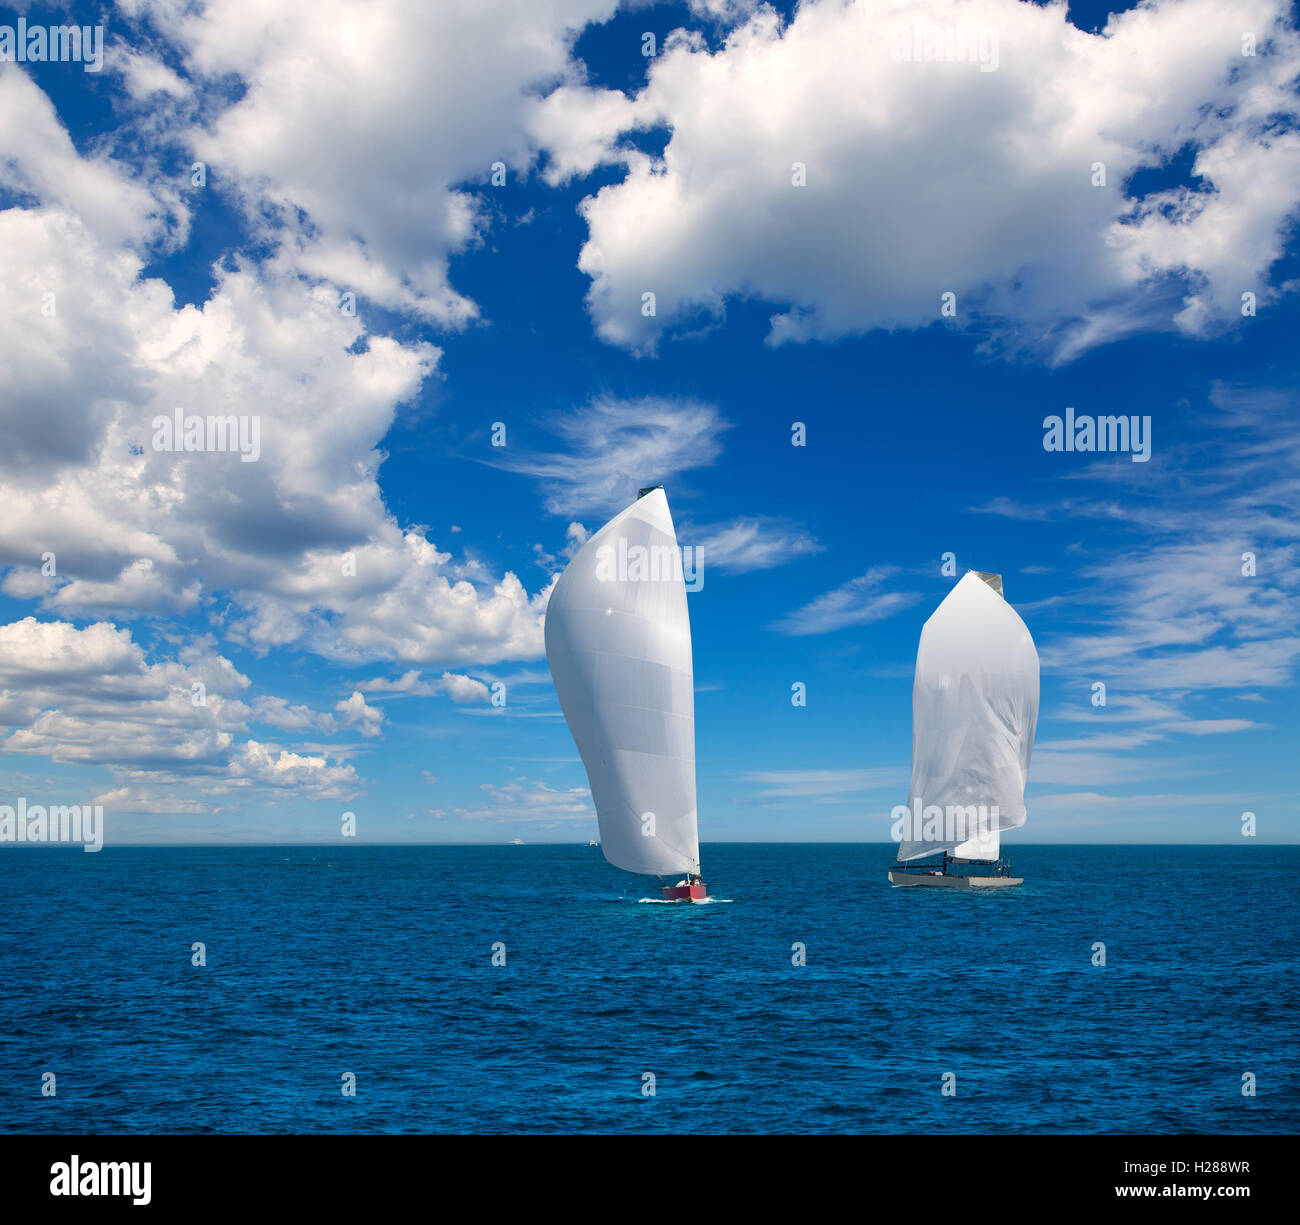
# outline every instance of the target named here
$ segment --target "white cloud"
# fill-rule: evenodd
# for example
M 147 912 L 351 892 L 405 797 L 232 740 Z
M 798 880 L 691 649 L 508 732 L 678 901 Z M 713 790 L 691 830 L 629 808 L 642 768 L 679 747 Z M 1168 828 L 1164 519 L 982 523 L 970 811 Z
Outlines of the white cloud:
M 822 799 L 844 797 L 865 792 L 900 787 L 905 790 L 907 777 L 906 767 L 901 764 L 896 767 L 882 767 L 859 770 L 800 770 L 751 772 L 744 775 L 746 781 L 758 783 L 762 788 L 758 794 L 760 798 L 815 798 Z
M 611 514 L 634 501 L 639 487 L 668 482 L 681 472 L 712 465 L 721 451 L 720 435 L 730 427 L 713 405 L 697 401 L 677 401 L 651 397 L 626 401 L 603 396 L 582 409 L 553 419 L 550 425 L 565 445 L 563 451 L 541 452 L 512 447 L 494 460 L 496 466 L 541 480 L 549 513 L 560 515 Z
M 1170 778 L 1186 779 L 1213 772 L 1205 758 L 1158 757 L 1135 753 L 1128 747 L 1113 751 L 1097 747 L 1058 752 L 1049 748 L 1035 746 L 1030 772 L 1032 786 L 1112 786 L 1139 781 L 1166 780 Z M 1036 801 L 1028 802 L 1032 811 Z
M 1180 736 L 1215 736 L 1260 728 L 1260 724 L 1240 718 L 1198 719 L 1183 713 L 1182 703 L 1192 700 L 1193 695 L 1177 692 L 1159 700 L 1144 694 L 1119 694 L 1104 707 L 1067 708 L 1056 716 L 1070 723 L 1090 723 L 1088 734 L 1072 739 L 1040 740 L 1035 746 L 1031 775 L 1036 783 L 1106 786 L 1142 778 L 1188 775 L 1204 765 L 1204 761 L 1162 760 L 1152 769 L 1153 759 L 1133 751 Z
M 1038 744 L 1031 775 L 1038 782 L 1090 786 L 1203 772 L 1211 756 L 1205 747 L 1186 741 L 1179 746 L 1197 757 L 1156 759 L 1133 751 L 1186 736 L 1199 740 L 1260 729 L 1264 724 L 1239 717 L 1230 699 L 1260 700 L 1259 689 L 1291 687 L 1300 664 L 1300 553 L 1296 525 L 1300 520 L 1300 433 L 1296 432 L 1294 394 L 1217 386 L 1211 392 L 1212 411 L 1199 414 L 1204 437 L 1184 443 L 1172 454 L 1158 449 L 1148 470 L 1137 483 L 1116 464 L 1092 464 L 1077 479 L 1102 487 L 1121 485 L 1123 497 L 1071 497 L 1044 506 L 990 505 L 986 512 L 1043 521 L 1095 519 L 1106 524 L 1105 551 L 1079 546 L 1073 568 L 1060 570 L 1053 605 L 1075 629 L 1038 639 L 1044 677 L 1063 681 L 1078 702 L 1055 712 L 1053 717 L 1088 730 L 1085 735 Z M 1096 681 L 1106 684 L 1105 706 L 1091 706 Z
M 177 589 L 177 585 L 169 584 L 165 575 L 152 558 L 145 557 L 126 563 L 117 575 L 106 581 L 73 578 L 62 585 L 52 584 L 44 594 L 42 607 L 55 612 L 83 613 L 127 608 L 136 613 L 162 611 L 185 613 L 193 609 L 199 602 L 200 584 L 197 580 Z M 18 571 L 15 584 L 5 583 L 5 590 L 12 594 L 21 594 L 22 573 Z
M 566 543 L 561 549 L 558 556 L 549 552 L 540 544 L 534 544 L 533 549 L 536 556 L 536 564 L 549 571 L 555 569 L 561 560 L 567 561 L 574 556 L 590 536 L 590 531 L 582 524 L 576 521 L 570 523 L 566 530 Z
M 121 73 L 128 93 L 136 102 L 145 102 L 161 94 L 180 100 L 189 99 L 193 93 L 193 87 L 160 59 L 146 52 L 138 50 L 121 40 L 116 40 L 110 45 L 105 64 L 110 70 Z
M 850 626 L 866 625 L 885 619 L 918 601 L 920 596 L 915 593 L 884 590 L 886 582 L 897 573 L 897 567 L 876 565 L 860 576 L 824 594 L 775 622 L 771 628 L 788 635 L 799 636 L 827 633 Z
M 454 579 L 455 564 L 417 529 L 403 530 L 387 512 L 378 486 L 379 444 L 401 403 L 414 396 L 440 357 L 436 347 L 367 335 L 359 321 L 338 312 L 332 290 L 301 285 L 276 266 L 225 268 L 205 306 L 175 309 L 165 283 L 140 279 L 140 259 L 102 246 L 77 217 L 56 208 L 13 209 L 0 213 L 0 260 L 7 272 L 0 294 L 0 346 L 11 392 L 0 405 L 0 495 L 8 508 L 0 524 L 0 565 L 10 565 L 3 590 L 62 615 L 190 611 L 219 591 L 235 602 L 228 633 L 259 651 L 290 644 L 336 657 L 483 662 L 538 655 L 545 593 L 530 597 L 513 574 Z M 172 416 L 177 406 L 192 415 L 256 417 L 261 457 L 249 464 L 233 453 L 154 451 L 155 418 Z M 42 314 L 40 294 L 48 287 L 57 293 L 56 313 Z M 37 570 L 45 553 L 55 554 L 56 574 L 48 579 Z
M 148 182 L 123 171 L 103 153 L 79 154 L 47 96 L 24 71 L 12 67 L 0 74 L 0 182 L 12 191 L 37 197 L 46 205 L 76 216 L 89 233 L 106 245 L 141 250 L 155 243 L 178 244 L 188 234 L 188 217 L 175 186 L 164 180 Z M 24 275 L 26 260 L 11 269 L 6 259 L 6 283 L 12 292 L 34 288 Z M 39 315 L 39 297 L 24 304 Z M 131 260 L 119 255 L 119 266 L 131 268 Z M 45 287 L 56 290 L 62 286 L 53 278 Z M 110 329 L 115 334 L 125 326 L 125 321 Z M 70 298 L 65 306 L 75 309 L 75 299 Z
M 688 5 L 693 14 L 703 17 L 707 17 L 724 22 L 733 22 L 751 15 L 760 5 L 763 0 L 687 0 Z
M 111 819 L 118 812 L 173 815 L 177 814 L 198 815 L 218 814 L 224 811 L 226 805 L 199 794 L 183 795 L 172 789 L 136 780 L 131 783 L 109 789 L 93 797 L 90 803 L 103 806 Z
M 1095 792 L 1074 792 L 1032 797 L 1034 817 L 1061 814 L 1082 817 L 1077 821 L 1052 820 L 1051 829 L 1068 828 L 1074 825 L 1111 825 L 1141 819 L 1137 814 L 1156 814 L 1162 817 L 1188 809 L 1206 807 L 1222 809 L 1225 815 L 1223 842 L 1240 838 L 1240 806 L 1278 798 L 1238 792 L 1219 794 L 1180 793 L 1107 795 Z M 1162 821 L 1165 829 L 1174 835 L 1175 842 L 1181 830 Z M 1105 814 L 1091 820 L 1087 814 L 1094 812 Z
M 478 805 L 434 810 L 434 816 L 497 824 L 522 822 L 539 824 L 546 828 L 554 828 L 569 822 L 596 822 L 589 791 L 582 787 L 557 789 L 542 781 L 521 779 L 504 783 L 483 783 L 480 787 L 488 802 Z
M 363 693 L 397 694 L 409 696 L 427 696 L 439 692 L 436 684 L 422 680 L 419 670 L 411 669 L 395 680 L 381 677 L 359 683 L 357 689 Z
M 1206 431 L 1201 441 L 1181 447 L 1176 455 L 1157 454 L 1137 485 L 1116 465 L 1093 465 L 1086 478 L 1101 486 L 1123 482 L 1123 498 L 1074 498 L 1032 509 L 1041 518 L 1095 519 L 1107 523 L 1107 548 L 1096 557 L 1082 549 L 1073 571 L 1058 580 L 1058 604 L 1089 610 L 1080 628 L 1038 643 L 1044 672 L 1067 676 L 1085 695 L 1093 681 L 1104 681 L 1110 690 L 1106 711 L 1097 718 L 1143 722 L 1158 730 L 1202 734 L 1236 730 L 1237 721 L 1219 711 L 1188 711 L 1187 695 L 1286 686 L 1293 681 L 1300 659 L 1300 545 L 1296 525 L 1300 520 L 1300 434 L 1295 427 L 1295 398 L 1291 392 L 1259 391 L 1216 385 L 1211 394 L 1212 409 L 1197 423 Z M 988 508 L 993 513 L 1020 515 L 1018 507 Z
M 467 676 L 448 673 L 444 673 L 441 678 L 441 688 L 455 703 L 464 704 L 490 701 L 490 691 L 484 683 Z
M 821 551 L 822 547 L 806 529 L 770 517 L 751 516 L 737 518 L 727 523 L 704 527 L 687 524 L 678 529 L 679 541 L 698 550 L 698 566 L 706 570 L 741 573 L 772 568 Z
M 45 94 L 19 69 L 0 80 L 0 182 L 29 204 L 0 213 L 0 356 L 8 393 L 0 407 L 0 496 L 11 510 L 0 527 L 4 591 L 62 616 L 210 610 L 217 595 L 230 601 L 224 631 L 258 653 L 292 645 L 333 658 L 451 664 L 537 657 L 547 591 L 529 594 L 513 573 L 493 574 L 476 558 L 458 559 L 388 513 L 377 483 L 381 438 L 438 367 L 439 348 L 368 333 L 365 297 L 455 329 L 478 312 L 447 280 L 447 259 L 473 244 L 506 197 L 487 182 L 492 161 L 505 161 L 512 181 L 528 170 L 537 150 L 527 126 L 541 90 L 581 72 L 569 59 L 575 32 L 613 12 L 614 0 L 490 0 L 471 6 L 291 2 L 272 11 L 244 0 L 214 0 L 199 10 L 180 0 L 136 0 L 124 5 L 117 67 L 135 104 L 115 141 L 78 153 Z M 208 189 L 229 191 L 269 258 L 224 260 L 208 301 L 177 310 L 167 283 L 140 277 L 146 260 L 180 243 L 189 221 L 173 177 L 148 160 L 159 147 L 220 169 Z M 243 465 L 233 456 L 154 452 L 151 421 L 179 407 L 195 415 L 255 414 L 261 423 L 261 460 Z M 350 317 L 336 309 L 342 289 L 362 294 L 362 314 Z M 490 70 L 457 49 L 489 47 Z M 54 577 L 36 572 L 43 552 L 58 557 Z M 113 150 L 134 150 L 134 161 L 113 160 Z M 341 571 L 351 553 L 356 577 Z
M 288 731 L 303 732 L 316 729 L 331 734 L 337 730 L 337 722 L 331 714 L 315 711 L 305 705 L 293 704 L 281 697 L 263 695 L 256 698 L 251 704 L 253 721 Z
M 352 766 L 332 766 L 323 754 L 303 755 L 251 740 L 243 744 L 229 768 L 231 774 L 263 787 L 292 790 L 297 794 L 306 794 L 318 798 L 349 798 L 357 793 L 358 778 Z
M 151 663 L 129 631 L 101 621 L 80 629 L 67 622 L 26 618 L 0 627 L 0 707 L 0 752 L 43 757 L 56 764 L 108 768 L 116 783 L 105 793 L 119 812 L 201 812 L 264 795 L 267 789 L 292 788 L 305 799 L 339 799 L 360 793 L 361 780 L 351 764 L 330 763 L 326 753 L 303 753 L 258 741 L 249 735 L 250 725 L 262 722 L 293 729 L 309 726 L 332 728 L 332 719 L 268 695 L 248 704 L 242 697 L 251 684 L 205 637 L 182 646 L 173 658 Z
M 282 0 L 271 6 L 247 0 L 211 0 L 199 9 L 180 0 L 144 4 L 193 80 L 211 84 L 233 76 L 245 84 L 236 101 L 205 117 L 187 134 L 194 154 L 232 180 L 249 222 L 280 249 L 293 268 L 390 308 L 409 311 L 444 327 L 460 328 L 478 316 L 478 307 L 449 284 L 448 260 L 479 240 L 498 189 L 490 185 L 491 164 L 503 162 L 511 179 L 528 172 L 536 151 L 526 127 L 539 91 L 571 76 L 570 47 L 576 30 L 612 15 L 616 0 L 477 0 L 472 4 L 429 4 L 421 0 L 358 3 L 353 0 Z
M 594 512 L 608 516 L 630 504 L 640 488 L 653 484 L 667 484 L 672 506 L 676 491 L 673 480 L 679 473 L 713 465 L 722 451 L 721 436 L 731 426 L 712 405 L 695 401 L 675 401 L 653 398 L 629 401 L 602 398 L 579 410 L 552 420 L 551 427 L 566 445 L 563 451 L 539 452 L 513 447 L 493 462 L 498 466 L 542 481 L 548 511 L 557 514 Z M 696 548 L 703 568 L 736 573 L 770 568 L 822 550 L 816 539 L 802 527 L 770 516 L 739 517 L 723 524 L 699 526 L 682 519 L 678 508 L 678 542 Z M 591 534 L 581 523 L 571 522 L 559 557 L 535 545 L 538 563 L 550 571 L 561 558 L 570 558 Z
M 372 738 L 381 735 L 384 715 L 381 709 L 367 704 L 362 693 L 355 690 L 347 699 L 340 700 L 334 707 L 334 711 L 343 725 L 358 729 L 363 737 Z
M 1293 476 L 1300 454 L 1291 393 L 1217 387 L 1211 397 L 1216 410 L 1198 422 L 1208 430 L 1204 439 L 1165 456 L 1136 484 L 1113 465 L 1093 465 L 1086 480 L 1125 484 L 1122 499 L 1071 498 L 1041 509 L 1043 519 L 1094 517 L 1107 523 L 1106 550 L 1093 561 L 1091 549 L 1078 547 L 1076 566 L 1060 571 L 1061 607 L 1077 609 L 1078 630 L 1039 640 L 1044 676 L 1063 681 L 1078 703 L 1054 712 L 1054 718 L 1089 729 L 1083 736 L 1037 744 L 1031 775 L 1036 784 L 1103 786 L 1211 772 L 1234 757 L 1194 741 L 1257 730 L 1268 725 L 1237 717 L 1234 701 L 1266 701 L 1257 688 L 1292 686 L 1300 660 L 1300 577 L 1295 524 L 1300 521 L 1300 484 Z M 1177 812 L 1204 797 L 1087 795 L 1035 797 L 1032 807 L 1057 812 L 1126 806 L 1128 811 Z M 1137 750 L 1179 738 L 1191 757 L 1158 759 Z M 1251 801 L 1235 795 L 1226 803 L 1231 820 Z M 1096 681 L 1107 684 L 1105 706 L 1090 705 Z M 1256 573 L 1246 574 L 1245 553 L 1256 554 Z
M 490 698 L 490 690 L 486 684 L 467 675 L 444 672 L 439 680 L 424 680 L 418 670 L 410 670 L 395 680 L 379 678 L 361 683 L 358 687 L 361 692 L 410 696 L 427 696 L 446 695 L 454 702 L 460 704 L 487 702 Z
M 591 279 L 589 305 L 600 336 L 638 351 L 652 350 L 661 335 L 693 330 L 740 297 L 775 303 L 769 343 L 824 340 L 879 328 L 926 327 L 940 321 L 940 294 L 957 294 L 956 326 L 970 326 L 993 343 L 1038 350 L 1059 361 L 1139 328 L 1178 329 L 1197 336 L 1237 320 L 1244 288 L 1272 301 L 1269 277 L 1300 202 L 1300 134 L 1288 129 L 1300 112 L 1292 78 L 1299 44 L 1282 0 L 1155 0 L 1111 17 L 1105 31 L 1091 35 L 1069 24 L 1066 5 L 1007 0 L 918 0 L 903 6 L 883 0 L 806 0 L 787 24 L 765 5 L 713 52 L 700 36 L 680 31 L 649 64 L 647 85 L 631 101 L 575 82 L 553 92 L 541 106 L 536 128 L 553 147 L 554 175 L 579 174 L 598 161 L 623 164 L 626 176 L 583 202 L 590 233 L 578 265 Z M 902 59 L 917 28 L 996 34 L 996 65 Z M 1196 185 L 1136 199 L 1125 192 L 1134 171 L 1165 165 L 1185 146 L 1195 151 Z M 631 129 L 667 130 L 662 159 L 620 141 Z M 1242 55 L 1245 31 L 1259 39 L 1257 55 Z M 1106 164 L 1106 185 L 1092 185 L 1094 163 Z M 645 292 L 657 295 L 654 316 L 641 312 Z M 806 167 L 806 186 L 792 186 L 796 162 Z
M 132 641 L 130 632 L 104 623 L 97 623 L 81 630 L 66 622 L 40 622 L 31 616 L 0 627 L 0 663 L 5 679 L 17 684 L 75 682 L 80 684 L 141 666 L 144 658 L 143 650 Z

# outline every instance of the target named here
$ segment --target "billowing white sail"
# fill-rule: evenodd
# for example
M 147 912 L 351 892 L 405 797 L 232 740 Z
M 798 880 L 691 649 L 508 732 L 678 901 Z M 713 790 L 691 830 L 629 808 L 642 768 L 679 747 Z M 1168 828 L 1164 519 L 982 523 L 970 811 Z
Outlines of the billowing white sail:
M 952 850 L 952 857 L 960 859 L 985 860 L 996 860 L 1000 854 L 1000 829 L 997 824 L 992 823 L 979 829 L 975 837 L 963 842 Z
M 1033 640 L 1021 619 L 992 584 L 973 571 L 966 573 L 923 626 L 918 652 L 913 695 L 913 750 L 909 809 L 899 850 L 900 862 L 946 849 L 959 858 L 989 859 L 998 856 L 1001 830 L 1022 826 L 1026 820 L 1024 796 L 1034 738 L 1039 698 L 1039 663 Z
M 649 491 L 592 536 L 571 561 L 551 593 L 545 620 L 546 652 L 557 695 L 587 772 L 599 824 L 600 844 L 606 858 L 617 867 L 646 875 L 699 871 L 694 741 L 692 656 L 686 591 L 672 518 L 662 488 Z

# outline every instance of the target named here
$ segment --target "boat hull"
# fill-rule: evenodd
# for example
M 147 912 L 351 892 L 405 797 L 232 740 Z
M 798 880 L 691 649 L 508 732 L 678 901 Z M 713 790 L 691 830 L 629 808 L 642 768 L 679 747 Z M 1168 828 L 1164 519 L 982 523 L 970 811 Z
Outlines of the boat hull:
M 663 886 L 662 891 L 662 901 L 701 902 L 707 900 L 708 894 L 706 885 L 687 885 L 685 886 Z
M 1023 883 L 1023 878 L 991 876 L 971 876 L 898 872 L 890 870 L 889 875 L 890 883 L 897 886 L 915 886 L 980 890 L 1001 889 L 1017 886 Z

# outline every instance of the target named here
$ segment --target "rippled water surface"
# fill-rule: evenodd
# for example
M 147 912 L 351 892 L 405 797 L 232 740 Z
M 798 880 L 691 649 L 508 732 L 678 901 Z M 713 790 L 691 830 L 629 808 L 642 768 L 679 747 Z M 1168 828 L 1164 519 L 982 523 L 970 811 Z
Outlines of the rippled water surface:
M 719 901 L 704 906 L 640 904 L 655 892 L 585 847 L 384 847 L 12 849 L 0 853 L 0 1130 L 56 1132 L 651 1131 L 1295 1132 L 1300 1121 L 1297 989 L 1300 847 L 1011 847 L 1024 887 L 991 896 L 888 887 L 886 846 L 706 845 L 705 876 Z M 56 1073 L 57 1096 L 41 1097 L 42 1072 Z M 191 965 L 193 942 L 206 944 L 207 967 Z M 1246 1072 L 1258 1078 L 1254 1099 L 1240 1091 Z M 356 1075 L 356 1097 L 341 1094 L 344 1073 Z M 1096 941 L 1105 942 L 1105 968 L 1091 964 Z M 944 1073 L 955 1074 L 956 1096 L 941 1094 Z M 792 965 L 794 944 L 805 946 L 807 965 Z M 506 965 L 492 966 L 495 943 L 505 945 Z

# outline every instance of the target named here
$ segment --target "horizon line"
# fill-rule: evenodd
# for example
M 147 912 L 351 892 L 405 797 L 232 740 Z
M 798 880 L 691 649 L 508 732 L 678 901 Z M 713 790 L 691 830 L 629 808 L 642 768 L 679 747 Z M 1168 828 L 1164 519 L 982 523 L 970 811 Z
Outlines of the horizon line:
M 112 847 L 124 849 L 165 848 L 293 848 L 310 847 L 332 849 L 353 846 L 380 847 L 576 847 L 595 849 L 589 841 L 417 841 L 369 841 L 350 838 L 336 842 L 185 841 L 106 842 L 101 849 Z M 1164 847 L 1175 846 L 1198 847 L 1220 847 L 1247 845 L 1277 847 L 1300 846 L 1300 839 L 1290 842 L 1260 842 L 1254 839 L 1233 841 L 1207 842 L 1017 842 L 1013 846 L 1026 847 Z M 700 843 L 701 847 L 714 846 L 871 846 L 896 849 L 900 844 L 894 841 L 876 842 L 861 840 L 722 840 Z M 0 842 L 0 849 L 84 849 L 85 843 L 80 841 L 52 842 L 6 841 Z

